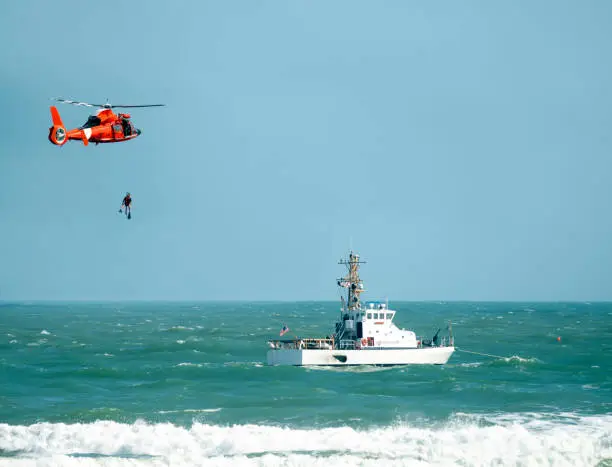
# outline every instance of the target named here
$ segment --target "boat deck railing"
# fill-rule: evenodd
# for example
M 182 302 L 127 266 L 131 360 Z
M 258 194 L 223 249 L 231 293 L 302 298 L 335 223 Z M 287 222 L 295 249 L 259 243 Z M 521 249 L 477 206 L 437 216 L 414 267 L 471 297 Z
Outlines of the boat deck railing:
M 341 340 L 339 343 L 339 349 L 346 350 L 352 350 L 356 348 L 356 341 L 352 340 L 346 339 L 345 340 Z
M 449 336 L 441 337 L 438 342 L 439 343 L 435 343 L 430 339 L 424 338 L 417 335 L 417 348 L 436 347 L 445 347 L 454 346 L 454 338 Z
M 271 340 L 267 342 L 272 349 L 334 349 L 334 339 L 330 338 L 331 339 L 324 338 L 320 339 L 314 338 L 306 338 L 302 339 L 280 340 Z
M 334 338 L 305 338 L 303 339 L 295 339 L 285 340 L 281 339 L 267 341 L 271 349 L 302 349 L 325 350 L 336 349 Z M 454 346 L 454 338 L 446 336 L 440 338 L 436 344 L 430 339 L 417 337 L 417 348 L 440 347 L 445 347 Z M 346 350 L 350 350 L 357 349 L 355 340 L 349 339 L 343 339 L 338 342 L 337 349 Z M 359 347 L 363 349 L 367 348 L 371 349 L 381 347 L 375 345 L 367 347 Z

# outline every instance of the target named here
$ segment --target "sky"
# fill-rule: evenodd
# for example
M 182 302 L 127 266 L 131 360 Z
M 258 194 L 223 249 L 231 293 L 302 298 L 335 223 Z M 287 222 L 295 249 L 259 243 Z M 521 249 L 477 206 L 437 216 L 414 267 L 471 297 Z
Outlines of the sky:
M 352 248 L 367 262 L 361 271 L 369 299 L 410 300 L 612 300 L 612 161 L 612 3 L 605 1 L 377 1 L 131 1 L 107 5 L 26 0 L 4 4 L 0 18 L 0 125 L 0 300 L 337 300 L 336 278 L 345 272 L 336 262 Z M 167 104 L 163 108 L 133 109 L 132 119 L 143 135 L 129 142 L 86 147 L 75 141 L 58 148 L 47 141 L 52 97 L 121 104 Z M 66 127 L 82 126 L 91 109 L 57 104 Z M 128 220 L 117 212 L 126 190 L 133 195 L 133 218 Z

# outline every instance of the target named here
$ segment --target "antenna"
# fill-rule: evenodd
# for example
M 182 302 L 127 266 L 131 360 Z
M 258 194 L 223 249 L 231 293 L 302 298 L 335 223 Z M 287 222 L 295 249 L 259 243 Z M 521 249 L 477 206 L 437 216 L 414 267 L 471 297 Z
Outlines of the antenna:
M 342 287 L 347 289 L 346 310 L 350 312 L 361 308 L 361 304 L 358 296 L 364 291 L 362 282 L 359 276 L 359 266 L 366 263 L 360 260 L 359 254 L 354 254 L 351 250 L 348 260 L 344 259 L 339 260 L 339 264 L 347 266 L 347 275 L 337 280 L 338 286 Z

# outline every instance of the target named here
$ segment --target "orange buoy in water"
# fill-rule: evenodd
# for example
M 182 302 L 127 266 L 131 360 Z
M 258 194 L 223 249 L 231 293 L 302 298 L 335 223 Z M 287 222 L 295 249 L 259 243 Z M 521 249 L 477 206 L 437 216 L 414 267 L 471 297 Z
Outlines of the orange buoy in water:
M 559 342 L 561 342 L 561 338 L 559 335 L 557 338 L 558 343 Z

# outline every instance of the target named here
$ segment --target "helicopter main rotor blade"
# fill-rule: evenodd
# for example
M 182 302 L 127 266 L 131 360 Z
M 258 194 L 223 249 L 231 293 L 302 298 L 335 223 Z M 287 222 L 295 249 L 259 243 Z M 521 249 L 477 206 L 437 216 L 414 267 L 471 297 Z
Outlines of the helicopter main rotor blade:
M 95 107 L 107 109 L 112 108 L 137 108 L 154 107 L 158 107 L 165 106 L 165 104 L 138 105 L 114 105 L 107 102 L 106 104 L 95 104 L 64 99 L 62 98 L 53 98 L 51 99 L 62 103 L 76 105 L 76 106 Z
M 112 105 L 111 103 L 110 107 L 115 108 L 135 108 L 154 107 L 158 107 L 165 106 L 165 104 L 161 104 L 141 105 Z
M 88 107 L 103 107 L 103 105 L 94 104 L 90 104 L 90 103 L 76 101 L 63 99 L 61 98 L 55 98 L 51 99 L 62 103 Z

